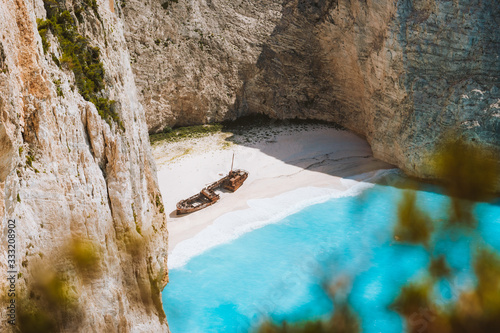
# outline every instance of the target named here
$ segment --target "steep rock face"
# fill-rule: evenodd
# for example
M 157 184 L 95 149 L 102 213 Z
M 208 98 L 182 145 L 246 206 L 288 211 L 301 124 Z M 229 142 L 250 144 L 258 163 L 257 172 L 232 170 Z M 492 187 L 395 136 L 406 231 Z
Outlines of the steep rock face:
M 271 34 L 281 15 L 281 5 L 278 1 L 258 0 L 231 1 L 223 0 L 187 0 L 174 1 L 146 0 L 127 0 L 124 9 L 126 29 L 126 37 L 132 60 L 132 66 L 140 92 L 140 99 L 145 108 L 148 127 L 153 132 L 162 130 L 165 126 L 197 124 L 223 120 L 236 112 L 234 108 L 237 99 L 241 93 L 244 85 L 256 73 L 256 63 L 264 45 Z
M 426 163 L 441 135 L 451 131 L 461 134 L 469 141 L 495 147 L 500 146 L 500 60 L 500 35 L 496 32 L 500 17 L 500 6 L 496 0 L 401 0 L 397 1 L 381 0 L 352 1 L 348 0 L 296 0 L 274 1 L 180 0 L 176 2 L 154 0 L 141 6 L 132 0 L 125 7 L 127 42 L 135 58 L 132 65 L 145 107 L 150 132 L 160 130 L 166 125 L 182 125 L 234 118 L 245 114 L 262 113 L 277 118 L 311 118 L 335 121 L 367 138 L 376 157 L 399 166 L 411 174 L 431 178 L 434 172 Z M 138 14 L 145 7 L 153 12 L 154 19 L 141 18 Z M 213 31 L 218 38 L 207 38 Z M 163 40 L 175 41 L 163 46 Z
M 81 46 L 87 41 L 93 47 L 98 47 L 104 73 L 104 90 L 97 92 L 103 102 L 114 100 L 113 111 L 119 120 L 103 119 L 93 103 L 85 100 L 76 81 L 75 61 L 67 60 L 55 33 L 49 30 L 45 36 L 49 44 L 44 45 L 38 32 L 36 18 L 45 19 L 47 14 L 43 0 L 5 0 L 0 3 L 0 206 L 2 225 L 0 232 L 0 256 L 2 271 L 7 272 L 7 220 L 16 220 L 16 268 L 17 326 L 32 324 L 40 331 L 99 332 L 169 332 L 161 305 L 160 291 L 168 280 L 166 265 L 167 245 L 166 221 L 156 178 L 156 168 L 150 152 L 147 129 L 142 107 L 138 102 L 121 20 L 115 13 L 118 9 L 113 1 L 50 1 L 55 5 L 68 10 L 82 38 L 75 41 Z M 5 278 L 1 281 L 2 299 L 6 299 L 7 282 Z M 11 327 L 3 319 L 0 330 L 7 332 Z M 69 29 L 67 23 L 61 23 L 64 32 Z M 2 318 L 6 318 L 6 307 L 2 307 Z

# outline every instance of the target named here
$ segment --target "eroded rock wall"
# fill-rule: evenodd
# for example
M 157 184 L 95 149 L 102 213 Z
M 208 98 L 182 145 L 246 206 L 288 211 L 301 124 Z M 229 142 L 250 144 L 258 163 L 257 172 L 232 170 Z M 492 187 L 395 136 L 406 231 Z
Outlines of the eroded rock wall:
M 2 302 L 7 300 L 7 220 L 16 220 L 16 268 L 17 326 L 34 321 L 40 331 L 95 332 L 169 332 L 161 305 L 160 291 L 167 282 L 167 239 L 166 220 L 157 183 L 155 163 L 150 152 L 148 134 L 142 107 L 138 100 L 128 52 L 123 33 L 123 25 L 115 1 L 97 0 L 51 1 L 70 13 L 83 39 L 101 51 L 99 57 L 104 69 L 104 89 L 98 93 L 104 100 L 115 101 L 113 109 L 119 120 L 103 119 L 93 103 L 84 99 L 75 81 L 74 63 L 64 57 L 59 40 L 49 31 L 46 36 L 50 44 L 45 52 L 38 32 L 36 18 L 45 19 L 47 14 L 43 0 L 1 0 L 0 5 L 0 209 L 2 224 L 0 231 L 0 255 Z M 2 320 L 0 330 L 7 333 L 6 307 L 2 306 Z M 84 8 L 75 16 L 75 8 L 79 5 Z M 35 320 L 29 314 L 41 314 Z
M 444 132 L 455 131 L 469 140 L 496 147 L 500 146 L 500 35 L 497 30 L 500 19 L 500 4 L 495 0 L 363 0 L 285 0 L 281 1 L 219 0 L 149 0 L 145 2 L 128 0 L 124 8 L 128 44 L 132 54 L 132 65 L 145 109 L 150 132 L 160 131 L 164 126 L 195 124 L 234 118 L 245 114 L 262 113 L 277 118 L 313 118 L 337 122 L 367 138 L 378 158 L 396 165 L 416 176 L 432 176 L 433 170 L 426 170 L 426 161 L 436 142 Z
M 184 125 L 191 125 L 223 120 L 237 113 L 235 106 L 242 93 L 245 83 L 255 75 L 257 61 L 261 53 L 281 15 L 281 3 L 277 1 L 259 0 L 247 1 L 207 0 L 184 0 L 174 1 L 146 0 L 127 0 L 123 9 L 126 27 L 126 37 L 131 56 L 132 66 L 138 87 L 140 99 L 145 108 L 148 127 L 153 132 L 162 130 L 165 126 Z

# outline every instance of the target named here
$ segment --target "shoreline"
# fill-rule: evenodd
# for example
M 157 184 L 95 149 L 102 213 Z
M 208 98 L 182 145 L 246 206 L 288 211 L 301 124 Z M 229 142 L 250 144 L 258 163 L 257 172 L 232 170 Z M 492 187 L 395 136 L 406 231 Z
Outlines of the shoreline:
M 365 174 L 360 180 L 381 169 L 393 169 L 393 166 L 375 159 L 367 142 L 350 132 L 331 128 L 325 125 L 309 124 L 305 125 L 285 125 L 254 128 L 242 135 L 227 133 L 215 133 L 202 138 L 190 139 L 172 143 L 160 143 L 153 146 L 153 154 L 158 166 L 158 178 L 166 213 L 170 215 L 166 221 L 169 232 L 169 268 L 179 267 L 190 258 L 222 242 L 229 241 L 248 231 L 281 219 L 307 206 L 338 196 L 359 184 L 367 184 L 344 178 Z M 220 200 L 213 205 L 199 211 L 179 217 L 175 215 L 175 206 L 177 202 L 199 192 L 206 185 L 220 178 L 229 171 L 233 152 L 235 153 L 234 169 L 240 168 L 249 171 L 249 176 L 241 188 L 233 193 L 220 193 Z M 245 222 L 246 214 L 253 217 L 253 222 Z M 256 215 L 247 211 L 256 208 L 261 212 Z
M 247 202 L 248 208 L 232 211 L 220 216 L 193 237 L 180 241 L 169 254 L 168 264 L 170 269 L 181 268 L 192 258 L 216 246 L 230 242 L 247 233 L 273 223 L 277 223 L 289 216 L 299 212 L 307 207 L 326 202 L 332 199 L 359 195 L 362 191 L 374 186 L 371 180 L 375 180 L 384 175 L 398 169 L 386 169 L 371 172 L 356 176 L 356 180 L 350 179 L 341 179 L 341 189 L 330 187 L 303 187 L 283 193 L 271 198 L 252 199 Z

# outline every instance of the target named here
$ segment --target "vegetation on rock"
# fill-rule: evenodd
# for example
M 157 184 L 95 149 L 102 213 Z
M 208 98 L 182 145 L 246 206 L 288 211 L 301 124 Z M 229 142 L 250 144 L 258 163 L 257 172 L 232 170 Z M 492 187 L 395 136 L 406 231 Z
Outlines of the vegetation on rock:
M 343 131 L 343 127 L 335 123 L 318 120 L 300 119 L 294 119 L 280 120 L 272 119 L 264 115 L 252 115 L 239 118 L 234 121 L 226 121 L 222 123 L 217 123 L 173 128 L 166 126 L 162 132 L 150 135 L 150 141 L 152 145 L 159 142 L 175 142 L 188 139 L 204 137 L 208 135 L 220 132 L 226 132 L 236 134 L 241 134 L 248 133 L 259 128 L 272 128 L 284 125 L 295 125 L 299 126 L 312 125 L 322 125 Z
M 202 125 L 185 127 L 181 127 L 174 129 L 169 128 L 171 127 L 165 127 L 162 133 L 150 135 L 151 144 L 161 141 L 174 142 L 190 138 L 196 138 L 205 136 L 214 133 L 219 132 L 223 129 L 223 125 L 219 124 L 211 124 L 209 125 Z
M 7 65 L 5 62 L 6 58 L 2 43 L 1 45 L 0 43 L 0 73 L 6 73 L 8 69 Z
M 100 17 L 97 11 L 97 4 L 95 0 L 84 0 L 80 5 L 76 5 L 73 14 L 64 7 L 64 3 L 59 0 L 44 0 L 44 4 L 47 14 L 47 20 L 37 19 L 38 30 L 42 40 L 43 52 L 47 52 L 50 46 L 47 34 L 50 31 L 58 40 L 62 53 L 62 57 L 57 61 L 53 60 L 58 66 L 62 65 L 66 68 L 72 70 L 75 77 L 75 82 L 79 92 L 85 100 L 93 103 L 96 107 L 101 117 L 111 125 L 111 121 L 115 121 L 122 130 L 123 126 L 115 109 L 115 101 L 104 97 L 102 92 L 105 88 L 104 76 L 105 72 L 102 62 L 100 60 L 100 48 L 91 45 L 89 39 L 83 36 L 78 32 L 78 28 L 73 16 L 74 15 L 81 23 L 83 18 L 82 11 L 90 7 L 100 21 Z M 53 55 L 52 58 L 58 58 Z

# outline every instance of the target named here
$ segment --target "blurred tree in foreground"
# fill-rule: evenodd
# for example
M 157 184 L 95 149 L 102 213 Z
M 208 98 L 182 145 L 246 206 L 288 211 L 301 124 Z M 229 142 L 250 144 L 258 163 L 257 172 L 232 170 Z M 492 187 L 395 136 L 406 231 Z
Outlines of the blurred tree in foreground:
M 73 238 L 62 248 L 58 249 L 58 254 L 42 259 L 32 264 L 33 279 L 27 279 L 28 283 L 21 289 L 17 298 L 19 305 L 17 310 L 18 318 L 17 331 L 25 333 L 50 333 L 68 330 L 68 327 L 77 327 L 82 320 L 83 312 L 79 300 L 80 294 L 78 281 L 85 283 L 90 283 L 100 275 L 100 267 L 102 256 L 98 245 L 91 241 L 79 238 Z M 73 270 L 68 269 L 71 266 Z
M 346 303 L 335 306 L 337 307 L 333 315 L 329 321 L 311 321 L 304 323 L 290 325 L 285 322 L 280 325 L 270 323 L 266 323 L 260 328 L 259 333 L 336 333 L 356 333 L 361 332 L 358 319 L 350 307 Z
M 436 284 L 442 279 L 450 279 L 454 276 L 444 256 L 434 257 L 432 253 L 436 242 L 440 236 L 429 214 L 418 207 L 416 188 L 403 191 L 403 196 L 397 207 L 397 222 L 394 228 L 394 238 L 398 242 L 424 246 L 429 253 L 431 260 L 426 277 L 404 286 L 389 308 L 400 314 L 405 321 L 405 331 L 411 333 L 459 333 L 500 332 L 500 257 L 496 252 L 473 242 L 475 249 L 473 266 L 477 282 L 475 286 L 457 294 L 455 300 L 444 304 L 437 302 L 432 295 Z M 445 192 L 451 199 L 445 233 L 454 230 L 464 230 L 473 232 L 477 224 L 473 210 L 476 202 L 489 200 L 495 198 L 495 192 L 500 182 L 500 160 L 497 152 L 480 148 L 461 139 L 455 141 L 447 139 L 442 142 L 430 164 L 442 181 Z M 347 303 L 334 304 L 334 312 L 329 320 L 321 321 L 313 321 L 291 325 L 285 322 L 280 324 L 266 323 L 259 329 L 258 333 L 304 333 L 315 332 L 356 333 L 361 331 L 358 319 Z

